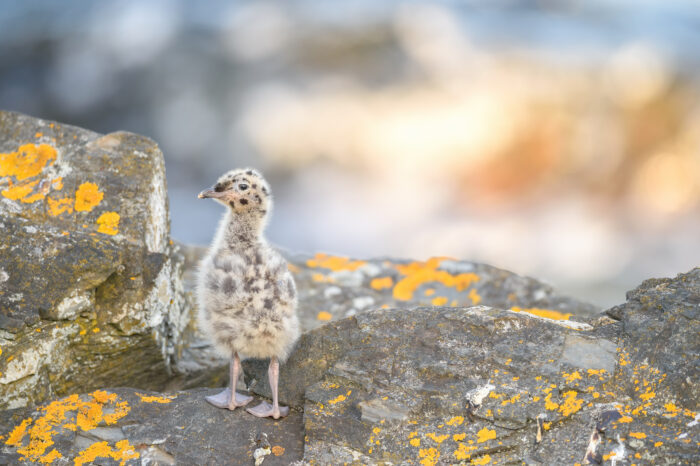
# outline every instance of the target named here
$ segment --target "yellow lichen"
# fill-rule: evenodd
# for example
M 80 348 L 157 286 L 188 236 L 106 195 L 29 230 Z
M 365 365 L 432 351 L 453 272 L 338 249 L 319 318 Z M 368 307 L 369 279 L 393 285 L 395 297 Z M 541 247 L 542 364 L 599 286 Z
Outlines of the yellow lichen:
M 326 311 L 319 311 L 317 315 L 317 320 L 324 321 L 328 321 L 332 319 L 332 314 Z
M 81 184 L 75 194 L 75 210 L 89 212 L 102 201 L 104 194 L 95 183 L 89 182 Z
M 628 416 L 622 416 L 621 418 L 616 421 L 619 423 L 631 423 L 633 420 L 633 418 Z
M 98 232 L 110 235 L 116 235 L 118 232 L 118 228 L 120 217 L 118 213 L 114 212 L 105 212 L 98 218 L 96 222 L 99 226 L 98 227 Z
M 13 176 L 19 181 L 36 176 L 41 173 L 47 164 L 51 164 L 56 158 L 56 149 L 49 145 L 45 144 L 37 145 L 31 143 L 20 146 L 16 152 L 4 153 L 0 153 L 0 177 Z
M 347 397 L 344 395 L 342 394 L 328 401 L 329 404 L 335 404 L 346 400 Z
M 393 291 L 393 295 L 396 300 L 407 301 L 413 298 L 413 294 L 422 284 L 434 282 L 440 283 L 447 287 L 452 287 L 457 289 L 457 291 L 463 291 L 474 282 L 479 280 L 479 276 L 473 273 L 465 273 L 453 275 L 443 270 L 437 270 L 441 262 L 451 258 L 439 257 L 434 257 L 425 262 L 414 262 L 406 265 L 401 264 L 395 266 L 400 273 L 405 276 L 396 285 Z
M 455 434 L 453 435 L 453 439 L 455 442 L 459 442 L 464 440 L 466 438 L 466 434 L 464 433 L 460 433 L 462 434 Z
M 55 461 L 61 458 L 63 458 L 62 453 L 58 452 L 55 448 L 47 454 L 38 459 L 40 463 L 48 464 L 52 464 Z
M 470 458 L 470 452 L 478 448 L 473 446 L 468 446 L 463 443 L 459 442 L 458 445 L 458 449 L 452 452 L 456 459 L 461 460 L 465 460 Z
M 411 445 L 414 447 L 419 447 L 420 445 L 420 438 L 413 438 L 409 440 L 410 445 Z
M 115 448 L 110 447 L 107 441 L 98 442 L 91 445 L 87 448 L 79 453 L 76 457 L 74 461 L 75 466 L 81 466 L 87 463 L 91 463 L 98 458 L 110 458 L 120 462 L 120 465 L 124 465 L 127 460 L 139 458 L 139 453 L 135 451 L 134 447 L 129 444 L 128 440 L 122 440 L 115 443 Z
M 559 311 L 550 309 L 528 308 L 512 307 L 510 311 L 518 312 L 522 312 L 553 320 L 568 320 L 574 314 L 568 313 L 563 313 Z
M 425 466 L 435 466 L 438 462 L 440 456 L 440 452 L 435 448 L 429 448 L 425 449 L 419 449 L 419 457 L 423 459 L 421 459 L 420 463 Z
M 274 456 L 281 456 L 284 454 L 285 450 L 285 448 L 281 446 L 277 445 L 273 446 L 272 445 L 271 451 Z
M 476 290 L 477 289 L 472 288 L 469 293 L 468 296 L 471 300 L 473 305 L 478 305 L 480 301 L 481 303 L 482 298 L 481 297 Z
M 348 257 L 331 256 L 324 253 L 317 253 L 313 259 L 309 259 L 306 263 L 309 268 L 325 268 L 334 271 L 348 270 L 353 271 L 366 264 L 366 261 L 351 261 Z
M 551 401 L 551 396 L 553 395 L 549 392 L 545 398 L 545 408 L 548 410 L 556 410 L 559 406 L 559 404 L 555 402 Z
M 563 373 L 563 377 L 564 377 L 567 383 L 572 383 L 573 381 L 583 379 L 578 371 L 575 371 L 571 373 Z
M 496 439 L 496 431 L 494 430 L 488 429 L 486 426 L 479 431 L 477 433 L 477 443 L 482 443 L 492 439 Z
M 376 278 L 370 281 L 370 287 L 376 290 L 380 290 L 390 288 L 393 286 L 393 277 L 384 277 L 382 278 Z
M 663 445 L 663 442 L 662 441 L 658 441 L 654 443 L 654 447 L 658 447 Z
M 440 296 L 432 299 L 431 303 L 435 306 L 442 306 L 447 303 L 448 299 L 449 298 L 445 297 Z
M 18 446 L 27 432 L 27 427 L 31 424 L 32 420 L 30 417 L 24 420 L 9 433 L 8 439 L 4 442 L 8 445 L 13 446 Z
M 116 401 L 116 395 L 101 391 L 91 393 L 91 399 L 87 401 L 82 401 L 78 395 L 74 395 L 55 401 L 39 409 L 43 413 L 32 425 L 32 419 L 25 419 L 13 432 L 5 443 L 13 442 L 13 446 L 20 446 L 23 436 L 29 434 L 29 442 L 16 451 L 22 456 L 21 460 L 32 462 L 40 461 L 48 449 L 53 443 L 54 428 L 59 427 L 75 430 L 79 427 L 84 430 L 94 429 L 102 420 L 110 425 L 127 414 L 129 410 L 126 402 L 119 403 L 114 406 L 114 413 L 103 416 L 103 408 L 106 403 L 112 403 Z M 66 421 L 66 415 L 70 412 L 76 412 L 75 423 Z
M 159 403 L 164 404 L 171 403 L 175 396 L 170 397 L 166 396 L 158 396 L 148 395 L 142 394 L 137 392 L 136 394 L 142 402 L 149 403 Z
M 53 216 L 57 216 L 64 212 L 69 214 L 73 212 L 73 198 L 69 197 L 64 198 L 55 200 L 49 197 L 47 198 L 48 206 L 48 210 L 49 214 Z
M 583 399 L 577 399 L 577 392 L 573 390 L 563 393 L 564 398 L 564 402 L 560 406 L 559 410 L 564 416 L 568 416 L 579 411 L 584 401 Z
M 646 438 L 646 434 L 642 432 L 631 432 L 630 431 L 629 436 L 638 439 L 642 439 Z
M 681 409 L 677 407 L 674 403 L 668 403 L 664 404 L 664 406 L 666 413 L 664 413 L 664 416 L 669 418 L 676 417 L 681 411 Z
M 30 194 L 32 192 L 33 188 L 38 182 L 38 179 L 37 181 L 22 183 L 23 184 L 13 185 L 11 182 L 9 187 L 1 192 L 4 197 L 13 200 L 19 200 Z
M 459 425 L 461 425 L 464 421 L 464 417 L 460 416 L 455 416 L 450 419 L 446 421 L 446 424 L 450 426 Z
M 490 463 L 491 461 L 490 455 L 487 454 L 479 458 L 477 458 L 471 461 L 472 464 L 477 465 L 485 465 Z
M 427 433 L 426 436 L 434 441 L 438 444 L 440 444 L 448 438 L 449 438 L 449 435 L 445 434 L 441 435 L 437 435 L 434 433 Z

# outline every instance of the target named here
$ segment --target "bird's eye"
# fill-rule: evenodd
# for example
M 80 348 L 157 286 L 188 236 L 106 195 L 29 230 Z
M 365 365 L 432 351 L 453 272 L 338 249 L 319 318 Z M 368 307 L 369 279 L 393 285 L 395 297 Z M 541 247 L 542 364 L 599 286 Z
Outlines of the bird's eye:
M 244 183 L 240 184 L 239 183 L 238 188 L 242 191 L 244 191 L 248 189 L 248 185 Z

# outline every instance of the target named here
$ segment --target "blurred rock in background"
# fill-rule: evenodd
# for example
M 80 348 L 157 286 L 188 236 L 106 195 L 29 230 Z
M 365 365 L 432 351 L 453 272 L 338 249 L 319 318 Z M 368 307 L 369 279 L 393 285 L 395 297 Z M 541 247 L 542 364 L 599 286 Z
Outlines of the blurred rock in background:
M 267 1 L 263 2 L 110 1 L 94 2 L 36 0 L 5 2 L 0 12 L 0 108 L 55 119 L 106 133 L 124 128 L 156 139 L 165 153 L 174 237 L 188 243 L 208 243 L 221 212 L 213 203 L 202 203 L 194 196 L 226 169 L 249 164 L 263 169 L 274 185 L 277 202 L 268 237 L 293 252 L 325 250 L 358 257 L 395 256 L 422 258 L 437 254 L 484 262 L 551 281 L 558 289 L 606 306 L 624 301 L 624 292 L 648 276 L 672 275 L 697 265 L 700 252 L 700 53 L 694 45 L 700 43 L 700 6 L 689 0 L 657 1 L 574 0 L 498 2 Z

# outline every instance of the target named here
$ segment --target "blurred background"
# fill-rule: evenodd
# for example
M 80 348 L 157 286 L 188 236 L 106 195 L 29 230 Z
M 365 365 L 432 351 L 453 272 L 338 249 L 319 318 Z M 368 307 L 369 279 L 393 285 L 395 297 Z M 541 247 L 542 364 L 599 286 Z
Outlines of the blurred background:
M 390 256 L 423 259 L 435 254 L 483 262 L 545 280 L 563 291 L 605 307 L 624 301 L 624 293 L 646 278 L 675 275 L 700 264 L 700 5 L 696 0 L 573 0 L 355 1 L 285 0 L 276 1 L 4 0 L 0 9 L 0 107 L 104 132 L 127 130 L 150 136 L 162 146 L 167 166 L 173 236 L 182 242 L 208 244 L 222 211 L 215 203 L 196 200 L 196 194 L 229 168 L 244 166 L 260 167 L 272 183 L 277 205 L 267 233 L 272 242 L 294 251 L 322 251 L 358 257 Z

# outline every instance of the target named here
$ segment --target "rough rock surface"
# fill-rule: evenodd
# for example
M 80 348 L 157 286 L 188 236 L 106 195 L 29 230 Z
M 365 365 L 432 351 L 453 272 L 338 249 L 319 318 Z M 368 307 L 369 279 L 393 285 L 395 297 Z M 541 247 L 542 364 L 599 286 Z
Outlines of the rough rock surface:
M 9 112 L 0 112 L 0 231 L 0 354 L 0 409 L 19 407 L 58 395 L 116 384 L 147 388 L 162 388 L 169 377 L 169 366 L 180 345 L 180 333 L 187 322 L 182 280 L 182 258 L 170 241 L 165 173 L 162 155 L 156 144 L 145 137 L 123 132 L 105 135 Z
M 88 394 L 65 397 L 35 408 L 24 408 L 0 413 L 0 464 L 34 463 L 115 465 L 119 464 L 198 465 L 251 464 L 256 450 L 263 449 L 265 465 L 287 465 L 302 458 L 303 438 L 302 414 L 295 412 L 282 421 L 276 422 L 251 416 L 241 409 L 232 412 L 215 408 L 204 401 L 204 396 L 212 394 L 210 389 L 199 389 L 165 395 L 131 389 L 98 390 Z
M 698 464 L 700 435 L 697 388 L 698 309 L 700 268 L 672 279 L 650 280 L 631 293 L 629 301 L 621 307 L 622 322 L 605 316 L 583 323 L 545 318 L 530 313 L 496 309 L 489 307 L 388 309 L 362 313 L 308 332 L 281 372 L 281 400 L 303 410 L 306 436 L 305 459 L 320 464 L 356 463 L 361 464 L 416 462 L 427 464 L 475 463 L 581 464 L 615 460 L 615 464 Z M 248 361 L 245 365 L 252 391 L 268 396 L 264 362 Z M 637 331 L 649 326 L 657 334 Z
M 290 264 L 298 288 L 300 321 L 304 330 L 310 330 L 332 320 L 342 319 L 367 310 L 395 307 L 405 308 L 428 305 L 461 307 L 481 304 L 499 308 L 523 311 L 566 320 L 596 315 L 600 310 L 589 304 L 558 294 L 549 286 L 536 280 L 483 264 L 442 258 L 431 258 L 424 262 L 389 259 L 359 260 L 319 253 L 314 255 L 284 253 Z M 187 379 L 174 384 L 176 388 L 191 387 L 203 382 L 209 385 L 227 380 L 224 371 L 211 368 L 225 368 L 225 364 L 196 328 L 196 322 L 192 321 L 184 335 L 187 343 L 177 364 L 178 371 Z M 193 271 L 206 248 L 184 247 L 187 263 L 185 275 L 187 289 L 193 288 Z
M 697 395 L 681 379 L 695 375 L 698 325 L 693 313 L 697 306 L 700 268 L 672 279 L 648 281 L 631 293 L 627 303 L 595 319 L 575 321 L 483 306 L 376 309 L 330 323 L 307 332 L 281 373 L 281 399 L 294 407 L 291 417 L 277 422 L 209 407 L 202 398 L 209 390 L 193 390 L 167 395 L 116 389 L 60 399 L 36 409 L 26 408 L 0 413 L 0 462 L 23 463 L 66 459 L 78 464 L 96 459 L 100 464 L 151 462 L 158 464 L 251 464 L 259 445 L 254 442 L 265 433 L 270 449 L 262 464 L 288 464 L 302 457 L 307 464 L 615 464 L 697 464 L 700 459 L 700 419 Z M 251 391 L 267 396 L 266 363 L 247 360 L 246 369 Z M 633 329 L 656 325 L 667 330 L 664 337 L 679 342 L 656 355 L 646 345 L 654 339 Z M 686 325 L 671 325 L 680 318 Z M 669 367 L 669 360 L 682 361 Z

